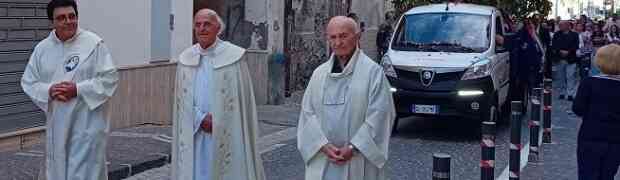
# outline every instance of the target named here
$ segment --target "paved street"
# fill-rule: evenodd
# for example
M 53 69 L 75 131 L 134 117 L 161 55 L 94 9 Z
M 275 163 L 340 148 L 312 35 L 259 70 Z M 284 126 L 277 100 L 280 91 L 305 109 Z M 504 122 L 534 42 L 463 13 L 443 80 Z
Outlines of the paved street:
M 523 170 L 524 174 L 522 179 L 541 180 L 546 179 L 569 180 L 576 180 L 578 175 L 577 170 L 577 158 L 576 154 L 577 142 L 577 137 L 582 118 L 580 118 L 568 111 L 571 109 L 572 103 L 568 101 L 558 99 L 558 94 L 556 93 L 553 103 L 552 122 L 552 127 L 553 131 L 551 144 L 546 144 L 542 145 L 542 150 L 541 155 L 542 163 L 536 164 L 530 164 Z M 620 174 L 616 174 L 615 179 L 620 179 Z
M 452 118 L 435 119 L 431 118 L 410 118 L 403 118 L 399 127 L 400 133 L 392 138 L 390 148 L 390 159 L 387 167 L 392 180 L 409 179 L 429 179 L 432 166 L 432 153 L 439 152 L 452 154 L 452 177 L 460 179 L 479 179 L 479 170 L 478 165 L 480 157 L 480 145 L 476 129 L 478 124 L 472 121 Z M 302 159 L 296 148 L 295 135 L 295 128 L 290 125 L 296 125 L 297 117 L 297 105 L 280 107 L 261 107 L 261 132 L 259 144 L 264 162 L 267 179 L 272 180 L 290 180 L 303 179 L 303 173 L 304 169 Z M 498 176 L 507 165 L 508 160 L 508 128 L 506 124 L 501 124 L 498 129 L 497 150 L 497 163 L 496 176 Z M 134 180 L 145 179 L 167 180 L 170 170 L 168 166 L 144 172 L 128 179 Z M 265 117 L 278 117 L 272 120 L 265 119 Z M 527 140 L 524 129 L 523 143 Z M 277 113 L 266 116 L 269 112 Z
M 390 150 L 390 159 L 387 165 L 390 180 L 431 179 L 432 154 L 437 152 L 446 153 L 452 155 L 451 168 L 452 179 L 467 180 L 480 179 L 479 163 L 480 157 L 480 145 L 476 129 L 477 123 L 463 119 L 449 118 L 429 118 L 409 117 L 400 120 L 399 133 L 391 139 Z M 301 157 L 296 148 L 296 143 L 294 137 L 295 128 L 291 126 L 296 124 L 299 105 L 289 106 L 267 106 L 261 107 L 261 124 L 262 136 L 259 143 L 268 180 L 302 180 L 304 168 Z M 568 113 L 571 103 L 565 100 L 559 100 L 556 92 L 553 104 L 553 144 L 542 144 L 541 163 L 537 164 L 527 164 L 522 171 L 522 179 L 533 180 L 551 179 L 566 180 L 577 180 L 576 153 L 576 140 L 580 118 Z M 509 145 L 509 126 L 504 122 L 498 126 L 496 154 L 496 167 L 495 172 L 496 178 L 507 179 L 505 172 L 508 164 Z M 165 166 L 160 168 L 150 170 L 134 176 L 127 180 L 169 180 L 170 166 Z M 527 145 L 529 138 L 529 131 L 526 125 L 526 119 L 524 115 L 522 130 L 522 144 Z M 272 120 L 266 119 L 273 116 Z M 615 178 L 620 180 L 620 175 Z
M 439 119 L 407 118 L 400 121 L 404 123 L 399 127 L 401 133 L 392 138 L 390 146 L 390 159 L 388 163 L 388 171 L 392 180 L 427 179 L 431 179 L 432 158 L 432 154 L 438 152 L 447 153 L 452 155 L 452 175 L 453 179 L 479 179 L 479 173 L 480 147 L 478 138 L 474 130 L 476 127 L 470 122 L 459 121 L 459 119 Z M 303 179 L 303 164 L 300 156 L 296 149 L 296 145 L 294 140 L 286 142 L 287 145 L 263 155 L 267 170 L 268 180 L 276 180 Z M 502 168 L 496 169 L 496 174 L 499 174 L 507 164 L 508 150 L 508 129 L 505 125 L 501 125 L 498 133 L 497 162 L 497 166 Z
M 299 105 L 292 103 L 286 105 L 276 106 L 258 106 L 260 136 L 258 146 L 261 153 L 270 152 L 282 146 L 284 146 L 287 141 L 291 141 L 295 138 L 296 128 L 295 128 L 299 111 Z M 170 180 L 170 165 L 166 165 L 161 167 L 152 169 L 135 175 L 126 180 Z
M 399 132 L 391 139 L 390 150 L 390 159 L 387 165 L 389 176 L 392 180 L 419 179 L 431 179 L 432 154 L 438 152 L 450 154 L 452 158 L 451 167 L 452 179 L 480 179 L 479 173 L 480 146 L 477 131 L 477 123 L 463 119 L 451 118 L 423 118 L 409 117 L 400 120 Z M 295 139 L 297 119 L 300 106 L 294 103 L 288 105 L 274 106 L 258 106 L 261 134 L 258 145 L 263 159 L 268 180 L 303 180 L 303 163 L 296 147 Z M 576 180 L 577 175 L 576 162 L 576 140 L 580 118 L 568 113 L 571 103 L 567 101 L 557 99 L 557 92 L 553 107 L 553 143 L 542 145 L 541 164 L 528 164 L 522 171 L 522 179 L 547 179 Z M 504 180 L 508 160 L 508 154 L 509 126 L 504 123 L 498 127 L 496 154 L 496 167 L 495 176 Z M 124 149 L 144 149 L 137 147 L 148 146 L 144 145 L 134 147 L 136 143 L 146 143 L 146 140 L 138 140 L 132 143 L 121 143 L 128 140 L 119 141 L 114 138 L 142 135 L 158 134 L 169 131 L 164 127 L 158 128 L 144 128 L 130 129 L 113 133 L 110 147 Z M 166 165 L 131 176 L 128 180 L 170 180 L 170 166 Z M 528 143 L 529 131 L 526 127 L 526 117 L 530 116 L 524 116 L 522 130 L 522 141 L 524 145 Z M 112 153 L 110 159 L 127 159 L 127 154 L 117 154 Z M 11 162 L 19 164 L 29 164 L 14 158 Z M 114 161 L 112 165 L 120 162 Z M 620 180 L 620 175 L 615 178 Z M 115 157 L 120 155 L 124 157 Z

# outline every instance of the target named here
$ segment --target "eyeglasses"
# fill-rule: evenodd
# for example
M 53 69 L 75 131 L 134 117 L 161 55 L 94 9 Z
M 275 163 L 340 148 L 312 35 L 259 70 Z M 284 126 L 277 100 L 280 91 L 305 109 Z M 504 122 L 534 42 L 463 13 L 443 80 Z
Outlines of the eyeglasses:
M 75 21 L 77 18 L 76 14 L 72 13 L 64 15 L 61 15 L 54 17 L 54 20 L 60 22 Z

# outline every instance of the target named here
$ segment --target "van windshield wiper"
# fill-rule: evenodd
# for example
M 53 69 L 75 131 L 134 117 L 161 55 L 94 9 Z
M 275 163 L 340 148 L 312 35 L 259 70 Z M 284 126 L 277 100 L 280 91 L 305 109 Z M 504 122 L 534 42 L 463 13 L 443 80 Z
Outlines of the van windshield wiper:
M 477 52 L 477 50 L 473 48 L 464 46 L 462 44 L 458 43 L 440 42 L 435 42 L 433 43 L 429 43 L 429 45 L 444 47 L 456 48 L 459 52 Z
M 433 52 L 440 52 L 441 50 L 436 46 L 432 44 L 420 43 L 413 42 L 409 41 L 403 41 L 405 42 L 400 42 L 399 45 L 400 45 L 407 48 L 412 48 L 417 50 Z

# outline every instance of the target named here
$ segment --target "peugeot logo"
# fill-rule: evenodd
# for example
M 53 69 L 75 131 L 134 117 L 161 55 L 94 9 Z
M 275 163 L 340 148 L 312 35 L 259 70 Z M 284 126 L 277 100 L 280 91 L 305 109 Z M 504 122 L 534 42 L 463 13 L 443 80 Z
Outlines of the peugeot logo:
M 427 87 L 431 85 L 435 75 L 436 74 L 434 70 L 430 69 L 427 69 L 420 71 L 420 80 L 423 86 Z
M 430 80 L 432 77 L 432 73 L 430 71 L 426 71 L 425 73 L 424 71 L 423 78 L 426 80 Z

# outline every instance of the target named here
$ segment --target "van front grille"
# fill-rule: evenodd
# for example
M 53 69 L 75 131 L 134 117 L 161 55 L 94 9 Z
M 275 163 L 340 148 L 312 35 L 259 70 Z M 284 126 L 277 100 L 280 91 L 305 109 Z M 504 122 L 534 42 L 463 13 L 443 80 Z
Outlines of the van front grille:
M 398 78 L 396 79 L 392 79 L 391 84 L 396 87 L 400 89 L 408 90 L 413 91 L 431 91 L 444 92 L 455 91 L 458 82 L 461 78 L 464 72 L 464 71 L 457 72 L 437 73 L 435 75 L 432 82 L 429 86 L 424 86 L 421 80 L 419 72 L 413 72 L 396 68 L 395 68 Z

